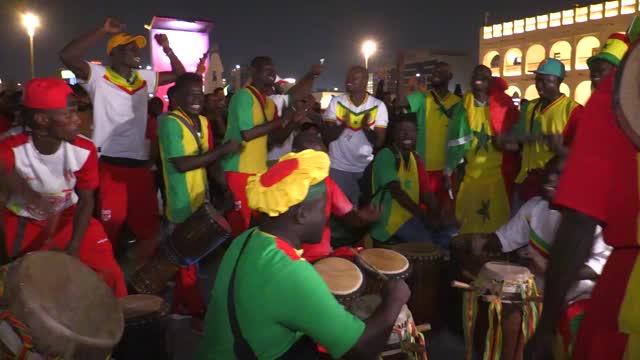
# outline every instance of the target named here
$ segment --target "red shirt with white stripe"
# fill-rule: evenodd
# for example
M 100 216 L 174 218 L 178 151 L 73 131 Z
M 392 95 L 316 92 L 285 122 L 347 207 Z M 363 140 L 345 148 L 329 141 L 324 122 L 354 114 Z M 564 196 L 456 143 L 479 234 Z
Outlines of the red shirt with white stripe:
M 55 153 L 48 155 L 41 154 L 35 147 L 32 139 L 29 133 L 25 132 L 5 138 L 0 142 L 0 162 L 10 171 L 14 171 L 29 183 L 31 188 L 47 198 L 57 213 L 77 204 L 78 197 L 73 189 L 93 190 L 97 188 L 99 181 L 96 148 L 90 140 L 82 136 L 77 136 L 75 140 L 70 142 L 63 141 Z M 11 194 L 6 206 L 11 211 L 17 215 L 38 220 L 47 219 L 44 214 L 26 205 L 25 200 L 15 194 Z

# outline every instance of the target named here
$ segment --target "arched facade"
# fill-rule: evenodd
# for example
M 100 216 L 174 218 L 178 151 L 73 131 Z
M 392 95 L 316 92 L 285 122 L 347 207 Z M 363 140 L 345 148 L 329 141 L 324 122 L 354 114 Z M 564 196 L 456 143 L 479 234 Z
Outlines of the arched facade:
M 586 36 L 578 41 L 576 46 L 575 67 L 576 70 L 583 70 L 588 69 L 587 59 L 592 56 L 599 51 L 601 45 L 599 40 L 594 36 Z
M 505 76 L 518 76 L 522 75 L 522 51 L 517 48 L 510 48 L 506 53 L 504 57 L 504 61 L 503 74 Z
M 575 90 L 575 94 L 574 97 L 575 101 L 583 105 L 585 105 L 587 101 L 591 95 L 591 81 L 584 81 L 577 85 L 577 86 Z
M 562 83 L 560 86 L 560 92 L 564 94 L 568 97 L 572 96 L 571 95 L 571 90 L 569 86 L 565 83 Z
M 522 94 L 519 88 L 516 86 L 511 85 L 508 88 L 505 92 L 508 96 L 512 97 L 517 93 L 519 97 Z
M 572 48 L 570 43 L 566 41 L 558 41 L 551 46 L 549 53 L 549 57 L 557 59 L 561 61 L 565 66 L 565 70 L 571 70 L 572 66 L 571 65 L 572 52 Z
M 535 86 L 536 85 L 530 85 L 526 90 L 524 96 L 525 99 L 529 100 L 533 100 L 540 97 L 539 96 L 539 95 Z
M 525 73 L 529 73 L 536 70 L 539 64 L 545 59 L 546 55 L 546 51 L 544 47 L 539 44 L 535 44 L 528 48 L 525 59 L 526 64 L 525 65 Z
M 490 68 L 492 72 L 493 76 L 500 76 L 500 63 L 501 58 L 498 52 L 496 51 L 491 51 L 484 55 L 482 64 Z

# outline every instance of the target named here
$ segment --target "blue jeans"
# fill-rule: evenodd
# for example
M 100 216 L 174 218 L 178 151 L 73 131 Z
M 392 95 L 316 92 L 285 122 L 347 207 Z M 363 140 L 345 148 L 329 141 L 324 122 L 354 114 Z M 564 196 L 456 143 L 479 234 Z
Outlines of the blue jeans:
M 392 241 L 403 242 L 427 242 L 436 244 L 443 248 L 448 249 L 450 245 L 450 240 L 458 233 L 458 229 L 453 226 L 448 226 L 441 228 L 436 231 L 427 229 L 422 221 L 414 217 L 401 226 L 392 237 Z

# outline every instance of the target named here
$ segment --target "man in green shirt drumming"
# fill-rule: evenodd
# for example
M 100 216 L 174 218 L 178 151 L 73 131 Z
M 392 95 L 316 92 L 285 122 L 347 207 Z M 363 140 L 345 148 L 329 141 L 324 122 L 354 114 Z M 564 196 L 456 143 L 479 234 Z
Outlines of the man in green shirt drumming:
M 317 359 L 316 343 L 322 346 L 335 358 L 357 359 L 371 358 L 382 351 L 403 304 L 407 302 L 411 292 L 402 280 L 390 280 L 382 291 L 383 301 L 372 317 L 364 322 L 348 312 L 337 302 L 320 276 L 309 263 L 300 257 L 299 250 L 303 243 L 311 244 L 320 243 L 326 218 L 325 212 L 326 196 L 324 179 L 328 176 L 330 162 L 327 153 L 310 150 L 288 154 L 266 172 L 249 178 L 246 189 L 249 208 L 260 213 L 257 227 L 248 230 L 233 241 L 221 263 L 205 322 L 205 333 L 197 359 Z

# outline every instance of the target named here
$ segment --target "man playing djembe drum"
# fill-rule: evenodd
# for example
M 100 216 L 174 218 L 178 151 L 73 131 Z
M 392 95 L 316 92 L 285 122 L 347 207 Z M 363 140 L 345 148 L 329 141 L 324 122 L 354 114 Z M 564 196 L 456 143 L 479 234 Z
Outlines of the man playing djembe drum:
M 544 169 L 546 180 L 542 190 L 543 197 L 535 197 L 526 202 L 512 219 L 493 234 L 484 235 L 480 234 L 474 235 L 470 243 L 474 255 L 480 256 L 484 253 L 507 252 L 517 251 L 533 274 L 539 290 L 544 288 L 544 276 L 549 259 L 549 251 L 554 241 L 555 234 L 562 219 L 562 214 L 551 206 L 550 202 L 554 195 L 558 179 L 564 166 L 564 157 L 556 156 L 547 163 Z M 602 236 L 602 228 L 597 228 L 594 236 L 595 240 L 589 258 L 582 266 L 578 274 L 578 281 L 566 295 L 566 301 L 569 305 L 560 321 L 558 330 L 562 344 L 562 353 L 571 353 L 571 348 L 574 342 L 579 321 L 582 317 L 598 277 L 601 273 L 611 252 L 611 248 L 604 243 Z
M 288 154 L 265 173 L 250 177 L 246 188 L 249 206 L 260 213 L 259 226 L 248 230 L 234 240 L 221 263 L 205 322 L 205 336 L 197 359 L 274 359 L 278 358 L 297 359 L 317 359 L 315 340 L 335 358 L 359 359 L 370 358 L 381 352 L 402 307 L 409 298 L 410 292 L 404 281 L 390 280 L 383 290 L 383 302 L 371 318 L 363 322 L 345 310 L 332 295 L 320 276 L 307 261 L 301 258 L 297 250 L 304 243 L 317 243 L 321 241 L 322 230 L 325 223 L 326 187 L 323 180 L 328 176 L 330 159 L 326 153 L 312 150 Z
M 0 142 L 1 178 L 6 179 L 16 179 L 16 174 L 22 181 L 11 183 L 9 200 L 2 212 L 2 220 L 5 248 L 0 250 L 7 253 L 10 258 L 17 257 L 36 250 L 57 250 L 66 251 L 75 256 L 98 273 L 113 290 L 116 296 L 127 296 L 127 291 L 122 272 L 114 258 L 111 245 L 101 224 L 92 217 L 94 209 L 94 193 L 98 185 L 98 165 L 96 148 L 90 140 L 78 135 L 81 121 L 78 115 L 72 90 L 64 81 L 57 79 L 34 79 L 27 84 L 24 100 L 25 110 L 23 114 L 29 131 L 10 136 Z

